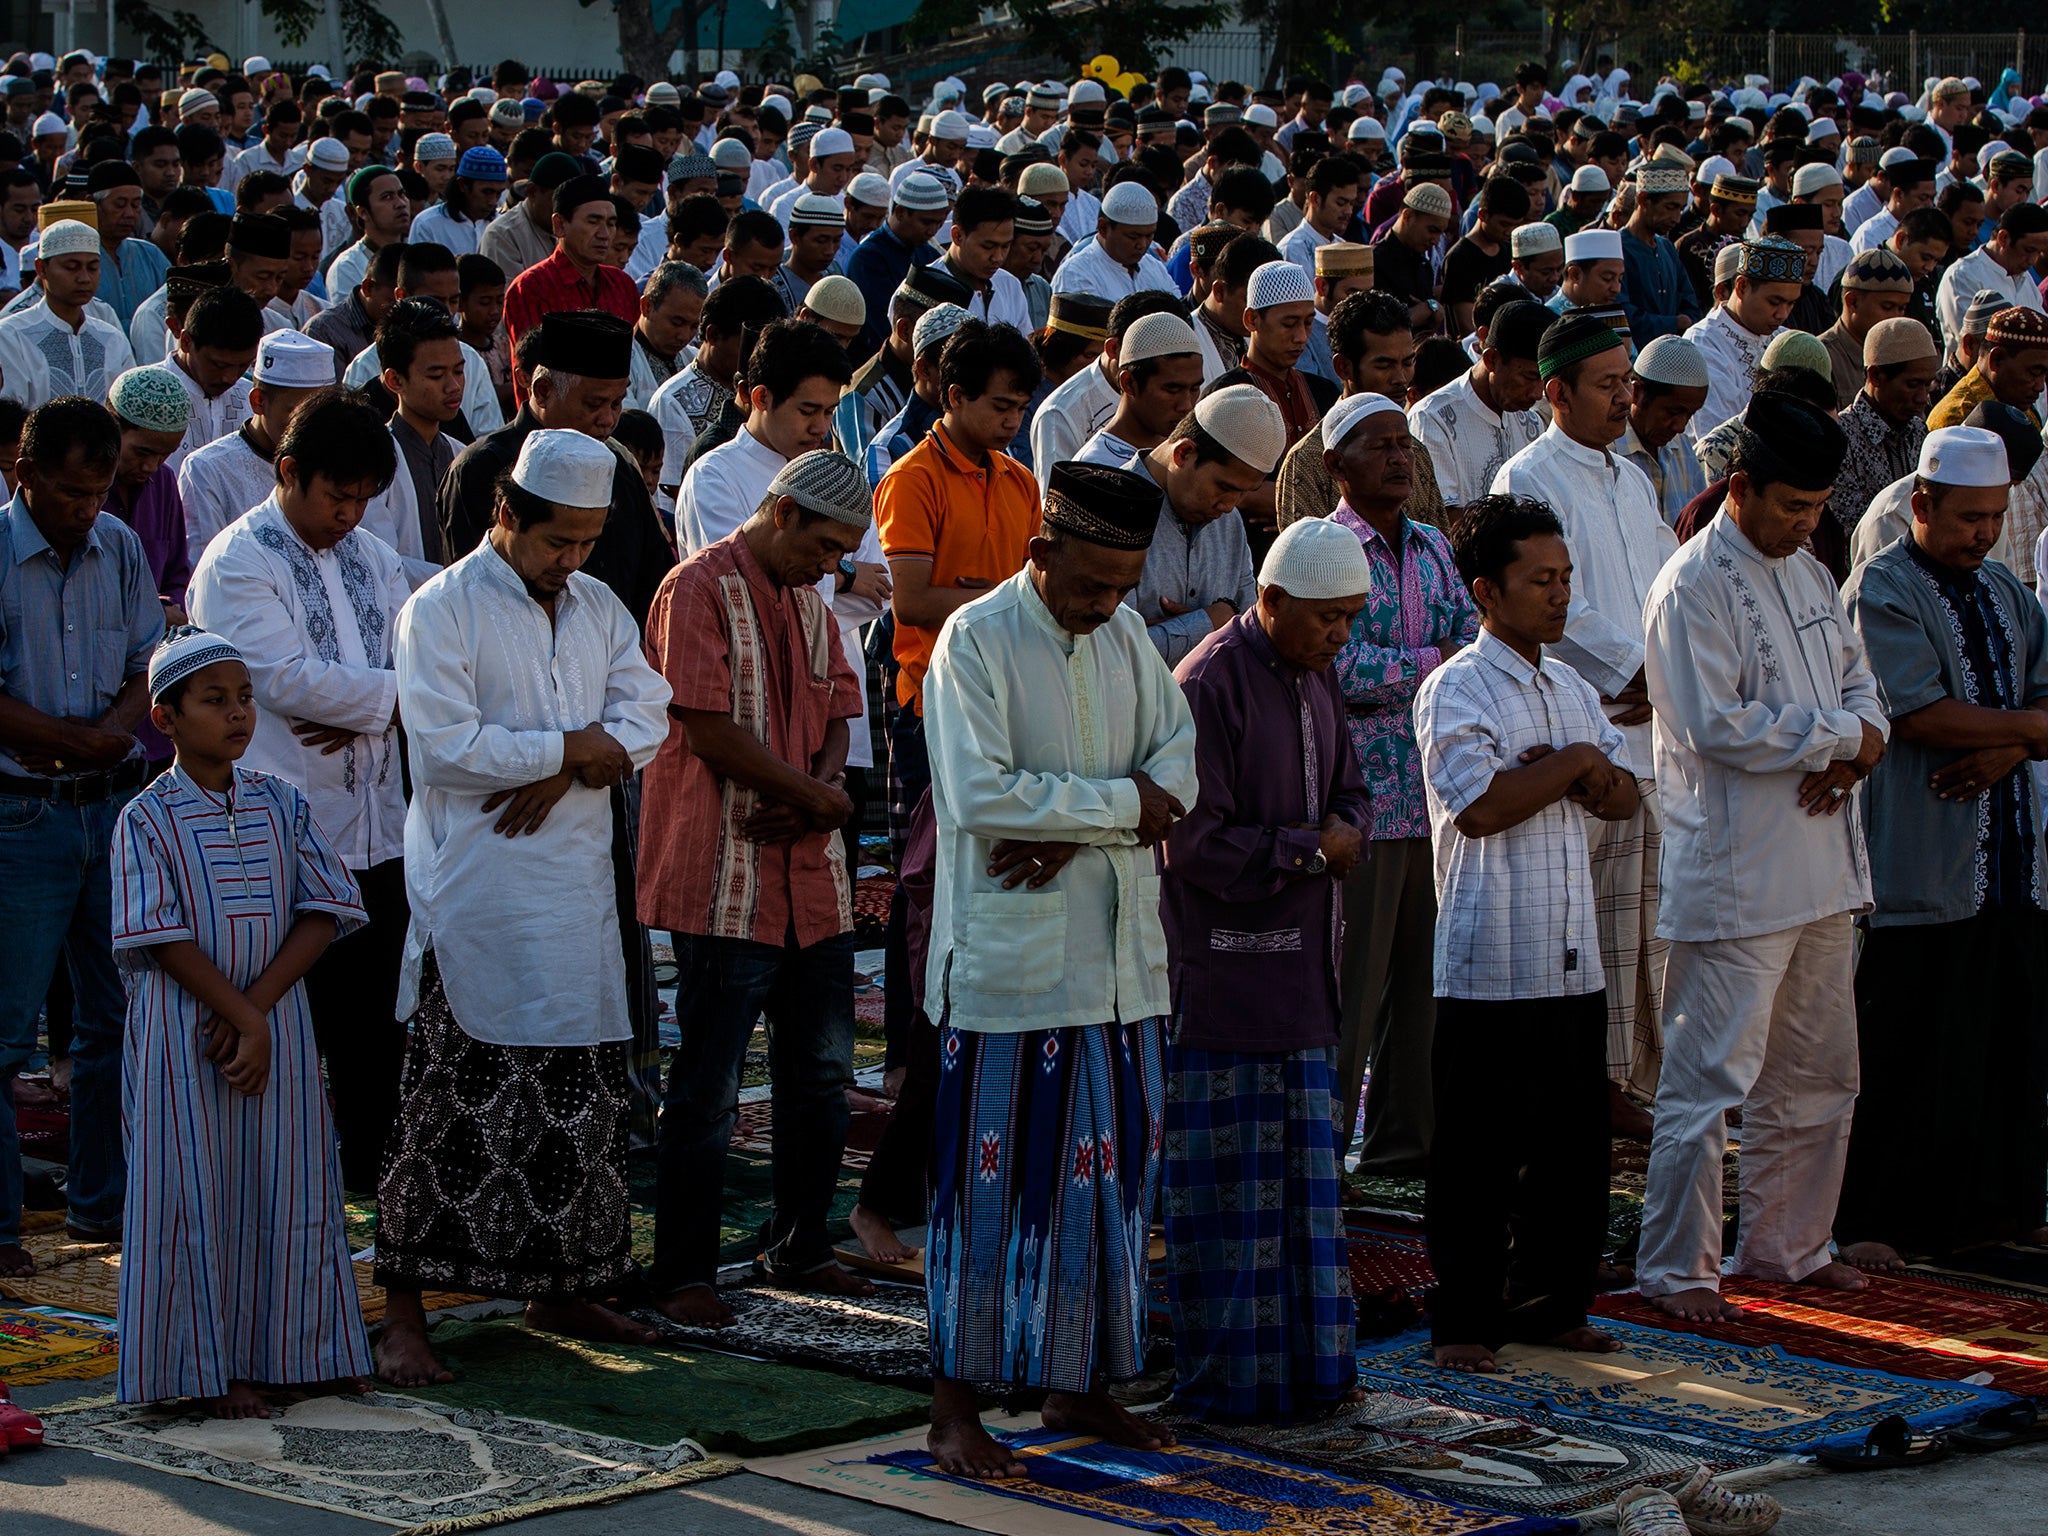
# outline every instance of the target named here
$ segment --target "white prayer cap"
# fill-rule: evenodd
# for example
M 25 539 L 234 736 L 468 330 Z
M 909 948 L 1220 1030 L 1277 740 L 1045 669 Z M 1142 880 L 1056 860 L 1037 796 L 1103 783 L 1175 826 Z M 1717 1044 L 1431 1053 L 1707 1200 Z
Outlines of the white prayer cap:
M 1988 429 L 1969 427 L 1949 427 L 1930 432 L 1922 444 L 1917 470 L 1919 478 L 1937 484 L 1968 487 L 2008 487 L 2011 483 L 2011 470 L 2004 438 Z
M 1839 125 L 1833 119 L 1824 118 L 1813 121 L 1809 127 L 1809 142 L 1826 137 L 1839 137 L 1841 132 Z
M 862 471 L 848 456 L 832 450 L 811 450 L 787 462 L 769 484 L 768 495 L 778 498 L 788 496 L 804 509 L 852 527 L 865 528 L 873 521 L 873 496 Z
M 743 140 L 735 138 L 726 138 L 715 141 L 710 152 L 710 157 L 720 171 L 745 174 L 751 168 L 752 154 Z
M 1384 395 L 1370 392 L 1342 396 L 1323 416 L 1322 425 L 1324 448 L 1335 450 L 1354 429 L 1371 416 L 1387 412 L 1405 415 L 1400 405 Z
M 1541 221 L 1518 225 L 1511 234 L 1511 258 L 1527 258 L 1548 254 L 1562 249 L 1562 237 L 1555 226 Z
M 1291 303 L 1315 303 L 1313 281 L 1295 262 L 1284 260 L 1270 261 L 1255 269 L 1248 282 L 1246 304 L 1249 309 L 1259 310 Z
M 414 149 L 414 163 L 447 160 L 455 160 L 456 148 L 453 137 L 445 133 L 429 133 L 419 138 Z
M 1694 179 L 1702 185 L 1711 188 L 1716 178 L 1723 175 L 1733 176 L 1740 174 L 1732 161 L 1725 156 L 1716 154 L 1709 156 L 1700 163 L 1694 173 Z
M 721 69 L 714 75 L 714 83 L 728 92 L 734 91 L 740 87 L 741 82 L 737 74 L 729 69 Z
M 803 298 L 802 307 L 820 319 L 857 327 L 864 326 L 866 318 L 866 300 L 857 284 L 842 274 L 833 273 L 819 279 Z
M 1665 335 L 1654 339 L 1643 348 L 1636 359 L 1634 370 L 1638 378 L 1681 388 L 1710 388 L 1710 380 L 1704 356 L 1697 344 L 1681 336 Z
M 243 63 L 243 75 L 250 76 L 270 72 L 273 67 L 270 60 L 260 55 L 254 55 L 246 58 Z
M 170 630 L 152 654 L 147 668 L 147 690 L 152 703 L 159 702 L 163 693 L 175 684 L 208 666 L 224 661 L 244 659 L 239 649 L 226 639 L 191 625 L 181 625 Z
M 1620 231 L 1607 229 L 1579 230 L 1565 239 L 1564 248 L 1567 263 L 1583 263 L 1606 259 L 1623 260 L 1623 252 Z
M 1262 474 L 1271 473 L 1287 446 L 1286 427 L 1277 405 L 1255 384 L 1232 385 L 1204 396 L 1193 411 L 1197 424 L 1237 459 Z
M 851 135 L 843 128 L 829 127 L 820 131 L 812 140 L 809 147 L 814 160 L 836 154 L 853 154 L 855 147 Z
M 937 114 L 929 131 L 929 138 L 965 144 L 972 126 L 970 120 L 962 113 L 950 109 Z
M 1256 103 L 1245 109 L 1243 120 L 1247 125 L 1269 127 L 1277 127 L 1277 115 L 1272 107 L 1262 103 Z
M 78 220 L 64 219 L 53 223 L 41 232 L 37 248 L 37 259 L 44 259 L 67 255 L 100 254 L 99 236 L 93 227 Z M 328 382 L 332 382 L 331 366 Z
M 1880 169 L 1917 161 L 1919 157 L 1914 151 L 1900 144 L 1887 149 L 1879 157 Z
M 1101 83 L 1092 79 L 1082 79 L 1075 82 L 1068 92 L 1067 100 L 1070 107 L 1079 104 L 1102 103 L 1106 101 L 1106 94 Z
M 1424 181 L 1410 187 L 1403 197 L 1403 207 L 1428 217 L 1449 218 L 1453 212 L 1453 205 L 1450 193 L 1436 183 Z
M 1841 186 L 1845 183 L 1840 172 L 1832 165 L 1815 163 L 1800 166 L 1795 173 L 1792 188 L 1794 197 L 1810 196 L 1827 188 Z
M 893 201 L 896 205 L 915 211 L 941 211 L 950 206 L 950 200 L 946 187 L 934 176 L 920 170 L 908 176 L 894 189 Z
M 1496 125 L 1493 119 L 1483 114 L 1472 116 L 1472 129 L 1475 137 L 1492 137 L 1496 131 Z
M 1100 216 L 1112 223 L 1136 228 L 1157 226 L 1160 207 L 1152 194 L 1138 181 L 1124 181 L 1111 188 L 1102 199 Z
M 41 137 L 46 135 L 61 134 L 67 132 L 67 125 L 64 119 L 51 112 L 45 112 L 36 118 L 31 125 L 31 137 Z
M 874 172 L 864 172 L 854 178 L 845 190 L 845 197 L 869 207 L 886 208 L 891 201 L 892 191 L 886 178 Z
M 1117 360 L 1119 369 L 1155 358 L 1198 353 L 1199 343 L 1192 324 L 1178 315 L 1163 312 L 1143 316 L 1129 327 L 1118 346 Z
M 921 357 L 927 350 L 941 343 L 954 334 L 970 316 L 964 307 L 954 304 L 938 304 L 925 311 L 916 322 L 912 332 L 913 355 Z
M 1377 119 L 1370 116 L 1361 116 L 1353 120 L 1347 131 L 1347 139 L 1354 142 L 1361 141 L 1384 143 L 1386 138 L 1385 128 Z
M 335 377 L 334 352 L 330 345 L 296 330 L 284 328 L 265 335 L 258 350 L 254 372 L 254 384 L 264 388 L 318 389 L 333 385 Z
M 986 122 L 973 122 L 970 127 L 967 143 L 970 149 L 980 149 L 994 148 L 997 142 L 997 135 L 994 127 Z
M 1612 189 L 1610 180 L 1602 168 L 1593 164 L 1585 164 L 1575 169 L 1569 184 L 1569 190 L 1575 193 L 1609 193 Z
M 332 136 L 314 141 L 308 152 L 308 163 L 317 168 L 329 171 L 344 171 L 348 169 L 349 153 L 345 144 Z
M 1328 518 L 1302 518 L 1283 527 L 1260 567 L 1260 586 L 1275 586 L 1293 598 L 1308 598 L 1313 602 L 1327 598 L 1357 598 L 1372 590 L 1372 563 L 1354 531 Z
M 209 108 L 219 108 L 219 99 L 207 90 L 188 90 L 178 101 L 178 110 L 181 119 L 189 118 Z
M 618 458 L 608 445 L 578 431 L 542 428 L 529 435 L 522 445 L 512 472 L 513 482 L 524 490 L 551 503 L 574 508 L 610 507 Z
M 1739 274 L 1744 252 L 1743 242 L 1735 240 L 1722 247 L 1715 255 L 1712 274 L 1712 282 L 1715 287 L 1734 281 Z

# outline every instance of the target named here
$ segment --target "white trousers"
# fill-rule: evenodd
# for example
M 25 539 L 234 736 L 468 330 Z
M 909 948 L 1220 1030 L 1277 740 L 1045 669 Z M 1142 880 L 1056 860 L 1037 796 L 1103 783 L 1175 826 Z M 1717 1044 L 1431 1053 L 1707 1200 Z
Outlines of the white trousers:
M 1843 1173 L 1859 1076 L 1853 985 L 1853 921 L 1843 912 L 1793 929 L 1746 939 L 1671 943 L 1665 982 L 1664 1061 L 1655 1111 L 1638 1268 L 1639 1289 L 1646 1297 L 1720 1286 L 1723 1170 L 1727 1112 L 1744 1107 L 1740 1169 L 1740 1234 L 1735 1267 L 1742 1275 L 1797 1282 L 1829 1262 L 1829 1241 Z

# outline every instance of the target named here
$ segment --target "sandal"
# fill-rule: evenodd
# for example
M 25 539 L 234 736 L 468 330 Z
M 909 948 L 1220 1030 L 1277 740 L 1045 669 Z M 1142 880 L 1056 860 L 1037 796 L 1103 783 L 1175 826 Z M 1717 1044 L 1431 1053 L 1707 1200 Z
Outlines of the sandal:
M 1952 1444 L 1965 1451 L 1983 1453 L 2048 1439 L 2048 1420 L 2044 1420 L 2033 1402 L 2018 1402 L 1990 1410 L 1974 1421 L 1950 1431 L 1948 1437 Z
M 1868 1471 L 1920 1465 L 1944 1459 L 1949 1453 L 1948 1439 L 1945 1433 L 1927 1434 L 1915 1431 L 1902 1416 L 1891 1415 L 1872 1428 L 1860 1446 L 1824 1445 L 1816 1449 L 1815 1456 L 1820 1464 L 1840 1471 Z
M 0 1381 L 0 1453 L 41 1446 L 44 1439 L 44 1428 L 39 1418 L 13 1405 L 5 1383 Z
M 1668 1490 L 1638 1485 L 1626 1491 L 1618 1498 L 1616 1506 L 1618 1536 L 1689 1536 L 1688 1527 L 1679 1505 Z
M 1760 1492 L 1737 1492 L 1717 1483 L 1708 1467 L 1702 1464 L 1682 1483 L 1671 1489 L 1691 1536 L 1757 1536 L 1772 1529 L 1783 1516 L 1783 1507 L 1774 1499 Z

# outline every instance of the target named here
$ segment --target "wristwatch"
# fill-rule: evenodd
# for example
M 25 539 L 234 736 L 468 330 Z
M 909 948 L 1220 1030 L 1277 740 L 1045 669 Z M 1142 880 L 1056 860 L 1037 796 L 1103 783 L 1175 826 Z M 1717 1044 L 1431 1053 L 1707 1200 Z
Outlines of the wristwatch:
M 1326 872 L 1328 867 L 1327 859 L 1319 848 L 1314 855 L 1309 859 L 1304 867 L 1306 873 L 1310 875 L 1320 875 Z
M 835 590 L 842 592 L 848 590 L 857 578 L 857 571 L 854 563 L 850 557 L 842 557 L 837 564 L 837 574 L 841 579 Z

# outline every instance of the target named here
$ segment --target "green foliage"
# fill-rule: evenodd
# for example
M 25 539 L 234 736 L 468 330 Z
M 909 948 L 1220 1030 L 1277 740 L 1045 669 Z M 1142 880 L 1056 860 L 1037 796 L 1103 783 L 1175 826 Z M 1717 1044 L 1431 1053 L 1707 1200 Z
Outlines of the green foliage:
M 209 44 L 204 22 L 191 12 L 182 10 L 161 10 L 143 0 L 116 0 L 116 15 L 118 22 L 138 35 L 143 55 L 155 58 L 189 58 Z
M 350 59 L 394 61 L 405 51 L 402 31 L 373 0 L 342 0 L 341 22 L 345 49 Z M 267 8 L 278 0 L 258 0 Z
M 217 47 L 207 33 L 206 23 L 190 11 L 160 7 L 147 0 L 116 0 L 116 19 L 139 36 L 143 55 L 163 59 L 186 59 Z M 404 52 L 403 34 L 397 26 L 373 0 L 340 0 L 344 48 L 350 60 L 390 60 Z M 296 49 L 307 43 L 324 24 L 324 6 L 314 0 L 242 0 L 258 5 L 284 45 Z
M 973 26 L 979 22 L 980 10 L 977 0 L 923 0 L 919 8 L 905 25 L 906 37 L 913 43 L 929 42 L 943 39 L 954 30 Z
M 1114 56 L 1126 69 L 1149 75 L 1157 71 L 1157 47 L 1181 40 L 1221 24 L 1227 18 L 1228 6 L 1221 3 L 1180 5 L 1154 0 L 1116 0 L 1081 8 L 1055 8 L 1054 0 L 1016 0 L 1011 10 L 1023 28 L 1023 51 L 1060 57 L 1074 70 L 1100 53 Z

